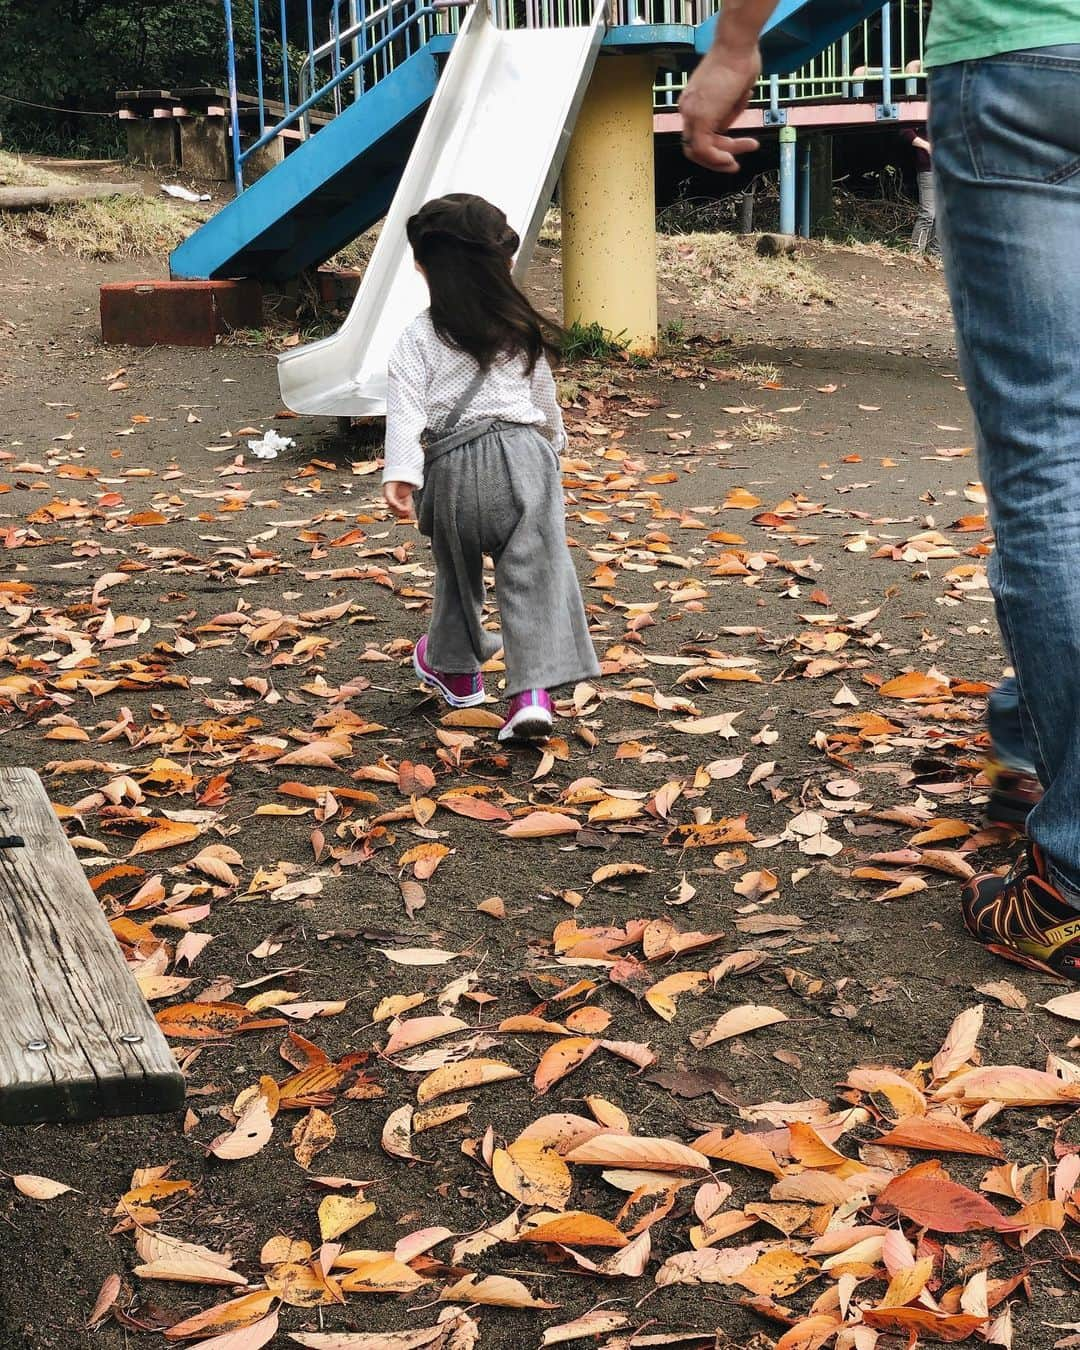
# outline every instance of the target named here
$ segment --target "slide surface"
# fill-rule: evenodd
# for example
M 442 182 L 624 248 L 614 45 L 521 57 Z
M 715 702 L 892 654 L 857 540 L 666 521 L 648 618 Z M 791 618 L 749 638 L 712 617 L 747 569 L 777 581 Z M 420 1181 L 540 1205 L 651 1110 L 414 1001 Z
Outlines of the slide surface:
M 514 273 L 523 275 L 553 191 L 604 32 L 604 6 L 598 3 L 589 27 L 501 30 L 492 23 L 486 0 L 477 0 L 460 31 L 427 113 L 351 311 L 336 335 L 280 355 L 278 374 L 284 403 L 293 411 L 319 415 L 364 417 L 384 415 L 388 355 L 402 330 L 427 304 L 426 287 L 414 268 L 405 233 L 406 220 L 426 201 L 449 192 L 473 192 L 499 205 L 523 240 Z

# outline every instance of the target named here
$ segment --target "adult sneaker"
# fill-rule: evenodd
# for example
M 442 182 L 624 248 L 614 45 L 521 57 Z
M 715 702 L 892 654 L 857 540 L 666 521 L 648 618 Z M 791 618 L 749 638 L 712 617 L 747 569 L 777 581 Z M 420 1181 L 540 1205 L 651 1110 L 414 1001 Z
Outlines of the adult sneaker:
M 520 740 L 530 741 L 546 739 L 551 733 L 553 725 L 553 705 L 548 693 L 543 690 L 528 690 L 513 696 L 509 706 L 509 714 L 498 734 L 499 741 Z
M 1069 903 L 1049 879 L 1041 852 L 1034 844 L 1021 854 L 1008 875 L 985 874 L 972 878 L 962 891 L 962 908 L 965 924 L 972 935 L 992 952 L 1018 964 L 1064 976 L 1080 981 L 1080 910 Z
M 1043 790 L 1036 776 L 1023 770 L 1008 768 L 990 756 L 984 764 L 983 771 L 990 783 L 991 789 L 984 813 L 987 822 L 993 825 L 1004 825 L 1023 831 L 1027 817 L 1041 799 Z
M 467 708 L 479 705 L 485 701 L 486 694 L 481 673 L 453 674 L 437 670 L 427 660 L 428 635 L 424 635 L 416 642 L 413 653 L 413 664 L 417 675 L 424 684 L 436 690 L 452 708 Z

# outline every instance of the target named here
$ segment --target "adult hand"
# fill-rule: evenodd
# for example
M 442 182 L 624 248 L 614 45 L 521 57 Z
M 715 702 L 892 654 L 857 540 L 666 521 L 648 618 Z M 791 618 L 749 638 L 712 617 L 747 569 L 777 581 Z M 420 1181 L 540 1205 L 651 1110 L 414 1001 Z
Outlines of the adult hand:
M 388 481 L 383 484 L 383 496 L 394 515 L 398 518 L 404 520 L 411 518 L 413 511 L 413 485 L 407 482 L 399 481 Z
M 684 152 L 689 159 L 703 167 L 721 172 L 732 173 L 739 171 L 738 155 L 758 150 L 756 138 L 725 135 L 733 121 L 745 110 L 762 67 L 760 54 L 756 42 L 746 46 L 727 45 L 718 40 L 695 69 L 680 100 L 680 110 L 683 120 L 682 140 Z

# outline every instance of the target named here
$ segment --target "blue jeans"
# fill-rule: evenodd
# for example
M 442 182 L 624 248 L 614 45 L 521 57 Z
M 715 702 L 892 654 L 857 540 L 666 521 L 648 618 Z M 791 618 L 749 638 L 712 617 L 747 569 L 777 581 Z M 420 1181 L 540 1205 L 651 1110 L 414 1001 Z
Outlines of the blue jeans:
M 933 69 L 930 78 L 931 121 L 940 226 L 963 371 L 976 422 L 982 476 L 997 544 L 988 570 L 1002 632 L 1016 674 L 1020 716 L 1045 794 L 1028 819 L 1028 832 L 1044 852 L 1054 882 L 1080 908 L 1080 44 L 1019 52 Z
M 988 724 L 994 758 L 1005 768 L 1035 775 L 1036 771 L 1032 754 L 1028 749 L 1029 733 L 1025 733 L 1018 685 L 1014 676 L 1005 677 L 990 694 L 988 702 Z

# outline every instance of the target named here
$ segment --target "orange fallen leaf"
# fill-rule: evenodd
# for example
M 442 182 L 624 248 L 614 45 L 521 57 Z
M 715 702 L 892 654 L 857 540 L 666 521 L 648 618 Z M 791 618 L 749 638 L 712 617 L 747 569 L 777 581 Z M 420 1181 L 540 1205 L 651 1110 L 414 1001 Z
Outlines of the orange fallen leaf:
M 396 1259 L 393 1254 L 370 1251 L 344 1253 L 335 1264 L 349 1268 L 349 1273 L 342 1277 L 339 1282 L 341 1291 L 345 1293 L 410 1293 L 428 1283 L 427 1279 L 406 1264 Z
M 247 1008 L 242 1004 L 206 1002 L 202 1003 L 190 1002 L 163 1009 L 155 1015 L 159 1026 L 166 1036 L 174 1038 L 200 1040 L 219 1039 L 236 1031 L 250 1016 Z
M 495 1275 L 485 1276 L 470 1274 L 446 1287 L 439 1296 L 439 1301 L 473 1303 L 514 1308 L 529 1308 L 552 1309 L 561 1305 L 534 1297 L 523 1283 L 513 1278 Z
M 566 1027 L 578 1034 L 598 1035 L 604 1033 L 611 1021 L 611 1014 L 604 1009 L 593 1006 L 587 1006 L 576 1009 L 566 1017 Z
M 534 1073 L 534 1085 L 538 1093 L 544 1094 L 557 1082 L 578 1067 L 599 1048 L 600 1042 L 590 1037 L 571 1037 L 557 1042 L 550 1046 L 541 1058 Z
M 526 1205 L 539 1205 L 558 1210 L 564 1209 L 572 1187 L 572 1178 L 568 1167 L 552 1143 L 544 1140 L 518 1139 L 504 1149 L 496 1149 L 492 1159 L 492 1174 L 500 1188 L 515 1199 Z
M 190 822 L 174 821 L 167 818 L 147 817 L 147 822 L 153 826 L 137 839 L 128 856 L 134 856 L 175 847 L 193 841 L 201 832 L 201 827 Z
M 877 1143 L 889 1147 L 907 1148 L 939 1152 L 948 1152 L 998 1158 L 1005 1158 L 1005 1152 L 1000 1142 L 987 1136 L 978 1134 L 957 1123 L 925 1116 L 914 1116 L 901 1118 L 892 1129 L 878 1138 Z
M 988 1229 L 999 1232 L 1021 1232 L 1026 1225 L 1016 1218 L 1007 1218 L 981 1195 L 951 1180 L 938 1160 L 932 1160 L 917 1165 L 890 1182 L 877 1197 L 874 1213 L 886 1215 L 895 1210 L 919 1225 L 940 1233 L 958 1233 Z
M 608 1220 L 582 1211 L 571 1211 L 555 1219 L 551 1219 L 521 1233 L 517 1241 L 531 1243 L 556 1243 L 568 1246 L 601 1247 L 620 1249 L 628 1245 L 629 1239 Z
M 948 699 L 952 697 L 948 683 L 929 675 L 918 672 L 909 672 L 888 681 L 881 685 L 878 692 L 884 696 L 901 700 L 912 699 Z
M 175 1324 L 164 1331 L 165 1338 L 175 1340 L 191 1338 L 210 1331 L 219 1332 L 248 1326 L 265 1316 L 276 1301 L 276 1296 L 268 1290 L 259 1290 L 199 1312 Z
M 695 1149 L 676 1141 L 653 1137 L 629 1135 L 608 1131 L 604 1131 L 579 1144 L 566 1155 L 566 1162 L 572 1163 L 631 1169 L 645 1171 L 711 1171 L 708 1158 Z
M 417 1102 L 425 1103 L 447 1093 L 475 1087 L 521 1076 L 519 1071 L 504 1062 L 491 1059 L 469 1059 L 437 1069 L 421 1080 L 417 1090 Z
M 986 1324 L 987 1318 L 971 1314 L 946 1314 L 923 1308 L 911 1307 L 864 1309 L 862 1315 L 864 1323 L 870 1327 L 882 1331 L 909 1335 L 922 1333 L 931 1339 L 946 1342 L 954 1342 L 966 1340 Z

